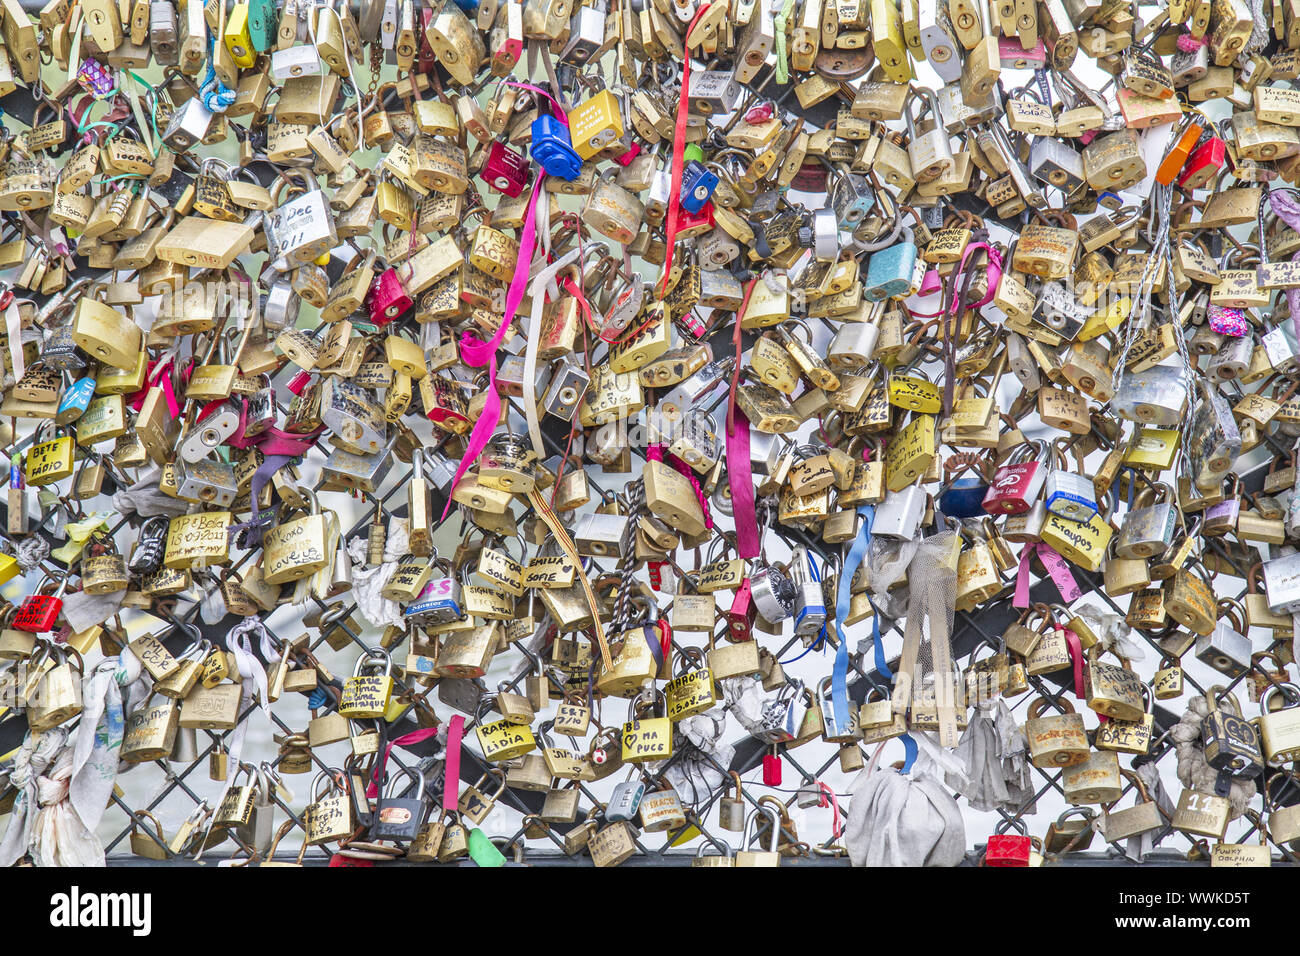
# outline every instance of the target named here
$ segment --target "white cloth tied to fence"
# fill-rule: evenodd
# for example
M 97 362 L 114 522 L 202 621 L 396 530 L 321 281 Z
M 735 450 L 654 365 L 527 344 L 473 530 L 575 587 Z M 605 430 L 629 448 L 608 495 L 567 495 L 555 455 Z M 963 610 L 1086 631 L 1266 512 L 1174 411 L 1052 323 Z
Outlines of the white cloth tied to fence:
M 355 563 L 353 570 L 351 595 L 361 615 L 372 627 L 381 628 L 402 623 L 401 609 L 397 602 L 384 598 L 381 593 L 396 569 L 399 562 L 410 551 L 407 519 L 394 517 L 389 520 L 383 564 L 365 568 L 366 541 L 361 538 L 354 538 L 347 547 Z
M 979 703 L 954 754 L 965 764 L 965 775 L 949 773 L 945 775 L 947 785 L 960 792 L 967 800 L 972 809 L 980 811 L 993 811 L 1001 808 L 1014 813 L 1024 808 L 1024 813 L 1035 813 L 1034 802 L 1024 805 L 1034 792 L 1030 767 L 1026 754 L 1026 740 L 1020 727 L 1002 697 L 993 701 Z
M 960 808 L 943 783 L 927 768 L 934 763 L 916 763 L 908 775 L 878 766 L 883 744 L 877 748 L 868 767 L 859 773 L 849 788 L 851 796 L 844 833 L 844 840 L 853 866 L 898 867 L 952 867 L 962 862 L 966 843 L 965 830 Z
M 78 814 L 69 801 L 70 782 L 73 777 L 73 750 L 69 743 L 69 729 L 60 726 L 40 734 L 29 734 L 15 757 L 10 782 L 18 791 L 8 828 L 0 845 L 0 866 L 11 866 L 28 853 L 37 866 L 104 866 L 104 851 L 92 829 Z

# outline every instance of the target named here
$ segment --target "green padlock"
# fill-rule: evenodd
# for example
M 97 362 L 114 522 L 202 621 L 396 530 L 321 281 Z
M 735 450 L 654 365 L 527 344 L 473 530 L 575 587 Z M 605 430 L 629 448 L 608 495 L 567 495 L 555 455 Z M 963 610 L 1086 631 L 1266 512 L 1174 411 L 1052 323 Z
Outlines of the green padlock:
M 505 865 L 506 859 L 502 853 L 480 829 L 475 828 L 470 831 L 468 839 L 468 853 L 471 859 L 480 867 L 501 867 Z

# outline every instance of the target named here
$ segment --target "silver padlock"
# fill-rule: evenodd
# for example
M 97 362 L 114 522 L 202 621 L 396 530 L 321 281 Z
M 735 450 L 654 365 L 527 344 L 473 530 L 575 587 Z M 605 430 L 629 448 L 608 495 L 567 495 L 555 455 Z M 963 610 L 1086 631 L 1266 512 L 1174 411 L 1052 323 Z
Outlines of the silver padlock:
M 194 424 L 180 444 L 179 457 L 187 463 L 194 463 L 205 459 L 226 441 L 239 427 L 240 416 L 231 402 L 226 401 L 202 420 Z
M 827 349 L 827 361 L 834 366 L 847 369 L 858 368 L 869 364 L 879 338 L 880 331 L 879 316 L 883 314 L 886 304 L 884 300 L 872 302 L 868 321 L 843 321 Z
M 1094 310 L 1082 305 L 1062 282 L 1051 281 L 1044 282 L 1039 292 L 1035 316 L 1035 320 L 1060 337 L 1072 341 L 1077 335 Z
M 801 637 L 815 637 L 820 633 L 827 621 L 827 609 L 821 584 L 811 579 L 808 550 L 799 544 L 792 551 L 790 562 L 790 575 L 795 588 L 794 611 L 794 632 Z
M 849 172 L 848 168 L 842 166 L 830 189 L 831 205 L 839 225 L 846 229 L 854 229 L 871 210 L 875 204 L 875 197 L 865 177 Z
M 1261 343 L 1264 347 L 1266 356 L 1275 370 L 1284 375 L 1288 374 L 1297 366 L 1297 356 L 1286 335 L 1283 327 L 1279 324 L 1261 337 Z
M 749 581 L 753 603 L 760 616 L 766 621 L 772 624 L 777 624 L 793 615 L 796 589 L 789 576 L 776 565 L 758 565 L 750 570 Z
M 177 153 L 185 152 L 204 139 L 208 134 L 214 116 L 204 105 L 200 97 L 195 96 L 191 98 L 175 111 L 162 136 L 163 141 L 168 148 Z
M 1206 366 L 1206 374 L 1212 381 L 1221 381 L 1236 380 L 1249 369 L 1254 347 L 1253 335 L 1247 335 L 1238 337 L 1226 336 L 1215 353 L 1209 359 Z
M 590 382 L 586 371 L 572 354 L 564 354 L 557 359 L 545 370 L 540 403 L 541 411 L 567 421 L 572 420 L 575 411 L 587 392 Z
M 1069 194 L 1085 183 L 1083 160 L 1081 154 L 1056 137 L 1035 137 L 1030 147 L 1028 170 L 1035 179 Z
M 958 52 L 960 48 L 951 30 L 947 14 L 947 4 L 938 0 L 920 0 L 919 6 L 920 42 L 925 59 L 946 84 L 959 80 L 962 70 L 962 59 Z
M 368 390 L 338 376 L 328 376 L 322 391 L 320 410 L 321 421 L 332 433 L 332 441 L 335 446 L 358 455 L 369 455 L 381 450 L 387 440 L 387 425 L 383 407 L 373 400 Z
M 603 815 L 609 823 L 633 820 L 636 816 L 645 790 L 644 782 L 638 779 L 617 783 L 613 789 Z
M 1251 666 L 1252 645 L 1250 639 L 1238 630 L 1227 620 L 1220 618 L 1216 624 L 1214 629 L 1210 634 L 1198 637 L 1195 644 L 1195 655 L 1197 659 L 1230 678 L 1234 679 L 1250 670 Z
M 580 555 L 594 557 L 621 557 L 623 553 L 623 540 L 629 518 L 624 515 L 603 514 L 598 512 L 592 512 L 579 517 L 573 533 L 575 547 Z
M 1174 428 L 1180 425 L 1187 406 L 1189 389 L 1185 369 L 1157 365 L 1141 372 L 1125 371 L 1112 401 L 1112 406 L 1120 418 L 1162 428 Z
M 188 462 L 179 457 L 174 465 L 177 485 L 177 494 L 181 499 L 199 502 L 203 504 L 221 508 L 231 506 L 237 494 L 238 485 L 233 466 L 216 460 L 206 459 L 195 462 Z
M 926 495 L 918 485 L 911 485 L 897 492 L 888 492 L 883 500 L 877 507 L 871 533 L 876 536 L 904 540 L 912 540 L 917 536 L 925 509 Z
M 1270 612 L 1277 614 L 1290 614 L 1300 610 L 1300 552 L 1282 556 L 1263 562 L 1263 571 L 1265 591 Z
M 178 52 L 178 21 L 176 7 L 167 0 L 153 0 L 150 4 L 150 17 L 148 38 L 155 60 L 162 66 L 176 65 Z

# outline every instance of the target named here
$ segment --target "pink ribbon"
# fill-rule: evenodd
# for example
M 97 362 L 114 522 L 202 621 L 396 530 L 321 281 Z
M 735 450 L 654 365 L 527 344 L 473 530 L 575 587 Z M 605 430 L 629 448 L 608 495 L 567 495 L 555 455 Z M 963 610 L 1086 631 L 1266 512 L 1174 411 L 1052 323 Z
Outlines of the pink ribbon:
M 749 423 L 743 411 L 737 407 L 735 411 L 733 427 L 726 432 L 726 449 L 729 485 L 732 497 L 733 519 L 739 557 L 747 559 L 757 557 L 760 553 L 760 542 L 755 511 L 754 487 L 751 468 Z
M 385 748 L 382 759 L 377 762 L 370 782 L 367 788 L 367 796 L 374 799 L 378 794 L 378 782 L 382 780 L 384 776 L 388 759 L 394 746 L 408 746 L 419 743 L 437 734 L 439 728 L 431 727 L 416 730 L 390 741 Z
M 157 386 L 162 388 L 167 402 L 170 416 L 175 419 L 180 417 L 180 405 L 175 395 L 170 374 L 166 374 L 173 365 L 175 360 L 168 359 L 162 362 L 150 362 L 147 367 L 145 386 L 131 397 L 128 403 L 133 410 L 139 411 L 142 407 L 148 392 L 151 388 Z
M 566 112 L 558 100 L 545 90 L 534 85 L 512 81 L 508 81 L 505 85 L 530 91 L 543 97 L 553 105 L 553 115 L 567 127 L 568 123 Z
M 842 830 L 838 805 L 837 796 L 832 788 L 822 781 L 817 781 L 817 785 L 822 792 L 819 807 L 825 807 L 829 804 L 833 812 L 832 829 L 832 839 L 837 839 L 841 836 Z
M 1063 601 L 1068 604 L 1081 597 L 1081 592 L 1065 561 L 1052 546 L 1041 542 L 1027 544 L 1022 550 L 1017 575 L 1012 607 L 1023 609 L 1029 607 L 1030 570 L 1029 565 L 1031 556 L 1036 552 L 1057 588 Z
M 464 727 L 464 716 L 454 715 L 448 723 L 447 740 L 444 768 L 443 810 L 455 811 L 458 807 L 458 799 L 462 742 Z
M 1060 628 L 1064 633 L 1073 667 L 1075 695 L 1077 699 L 1086 700 L 1086 695 L 1083 677 L 1083 669 L 1084 657 L 1080 640 L 1074 632 L 1067 628 Z
M 540 176 L 535 178 L 530 195 L 520 240 L 516 269 L 508 290 L 502 321 L 496 333 L 490 341 L 484 342 L 473 332 L 463 332 L 461 343 L 461 360 L 470 367 L 489 366 L 489 384 L 483 411 L 475 423 L 465 454 L 458 467 L 452 482 L 442 516 L 445 521 L 452 502 L 452 494 L 464 474 L 480 456 L 496 428 L 500 415 L 500 397 L 495 385 L 497 370 L 496 355 L 504 339 L 506 332 L 517 313 L 527 287 L 536 236 L 535 211 L 541 189 Z
M 714 524 L 707 501 L 696 475 L 689 465 L 676 456 L 665 452 L 663 444 L 652 444 L 647 447 L 647 459 L 667 463 L 685 477 L 691 485 L 702 511 L 706 528 L 712 530 Z
M 970 243 L 964 252 L 959 269 L 964 269 L 968 260 L 973 253 L 981 249 L 987 251 L 988 263 L 986 268 L 988 279 L 985 297 L 965 308 L 976 309 L 993 300 L 999 286 L 1002 273 L 1002 255 L 996 248 L 985 242 Z

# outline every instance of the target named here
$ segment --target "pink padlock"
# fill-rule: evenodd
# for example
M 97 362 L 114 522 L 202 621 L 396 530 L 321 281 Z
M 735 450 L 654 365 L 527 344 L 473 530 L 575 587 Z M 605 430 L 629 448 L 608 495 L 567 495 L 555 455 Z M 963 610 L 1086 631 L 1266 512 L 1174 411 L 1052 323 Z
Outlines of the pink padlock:
M 1039 39 L 1035 46 L 1025 50 L 1017 38 L 999 37 L 998 42 L 1000 64 L 1003 69 L 1044 69 L 1046 59 L 1046 49 L 1043 39 Z
M 916 293 L 918 297 L 924 297 L 940 292 L 943 286 L 943 281 L 937 269 L 931 268 L 925 272 L 921 285 Z
M 634 142 L 626 152 L 615 158 L 615 162 L 624 167 L 628 166 L 641 152 L 641 145 Z
M 380 328 L 398 318 L 412 307 L 413 302 L 403 286 L 395 268 L 390 267 L 375 278 L 367 298 L 371 322 Z
M 731 642 L 738 642 L 752 639 L 752 630 L 757 620 L 757 611 L 753 602 L 750 579 L 746 576 L 737 590 L 731 606 L 727 613 Z
M 523 153 L 515 151 L 497 139 L 492 144 L 481 175 L 485 182 L 492 188 L 512 198 L 519 196 L 529 181 L 529 163 Z
M 997 469 L 981 505 L 990 515 L 1022 514 L 1030 510 L 1038 498 L 1046 478 L 1047 467 L 1040 452 L 1040 458 L 1031 460 L 1027 457 L 1035 450 L 1027 444 L 1016 450 L 1008 462 Z M 1039 442 L 1042 447 L 1045 451 L 1045 443 Z
M 311 380 L 312 373 L 305 371 L 301 371 L 292 378 L 287 386 L 288 390 L 295 395 L 301 395 Z

